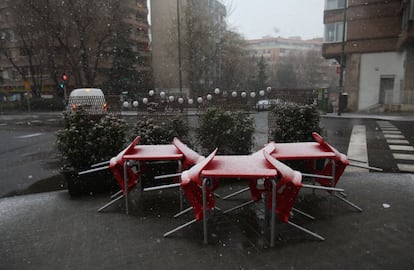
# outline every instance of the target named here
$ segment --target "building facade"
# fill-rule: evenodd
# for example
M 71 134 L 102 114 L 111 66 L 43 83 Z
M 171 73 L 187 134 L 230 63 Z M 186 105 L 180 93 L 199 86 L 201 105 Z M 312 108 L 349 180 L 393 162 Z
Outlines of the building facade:
M 348 94 L 348 109 L 352 111 L 378 111 L 391 110 L 402 111 L 414 109 L 414 64 L 414 0 L 407 0 L 326 0 L 325 4 L 324 19 L 325 30 L 322 51 L 324 58 L 335 59 L 342 65 L 343 82 L 339 91 Z
M 246 42 L 249 55 L 257 60 L 262 57 L 265 62 L 270 79 L 269 84 L 277 88 L 285 88 L 287 85 L 280 84 L 283 78 L 291 72 L 291 76 L 288 80 L 298 82 L 294 88 L 327 88 L 331 87 L 333 77 L 335 72 L 336 60 L 325 60 L 321 54 L 323 39 L 318 38 L 307 40 L 303 40 L 299 37 L 281 38 L 283 37 L 264 37 L 260 39 L 248 40 Z M 280 73 L 282 68 L 286 68 L 286 65 L 293 67 L 286 72 Z
M 216 61 L 219 50 L 218 44 L 224 24 L 224 19 L 226 15 L 226 8 L 222 3 L 216 0 L 150 0 L 151 22 L 151 36 L 152 66 L 154 74 L 154 82 L 156 90 L 184 96 L 189 96 L 201 93 L 204 89 L 213 88 L 220 75 L 220 61 Z M 202 61 L 205 63 L 202 71 L 196 63 Z
M 59 92 L 59 88 L 62 82 L 62 73 L 67 75 L 66 90 L 68 95 L 71 89 L 79 87 L 102 87 L 106 93 L 105 82 L 109 80 L 110 75 L 109 69 L 113 67 L 116 51 L 115 47 L 119 48 L 118 44 L 104 43 L 107 39 L 97 35 L 106 32 L 113 37 L 114 30 L 107 30 L 116 25 L 121 25 L 116 21 L 110 21 L 112 17 L 110 9 L 121 11 L 122 24 L 119 29 L 125 30 L 125 39 L 130 46 L 131 54 L 138 55 L 139 59 L 129 67 L 143 78 L 143 85 L 148 84 L 152 85 L 151 55 L 149 43 L 148 9 L 146 0 L 136 0 L 120 1 L 117 7 L 108 5 L 117 5 L 117 1 L 109 2 L 80 2 L 68 7 L 63 0 L 61 8 L 52 13 L 51 17 L 55 16 L 56 21 L 64 15 L 58 12 L 66 12 L 77 5 L 96 11 L 91 20 L 99 20 L 92 30 L 87 32 L 87 38 L 77 37 L 78 32 L 73 31 L 74 23 L 64 26 L 54 37 L 52 31 L 39 27 L 26 32 L 33 33 L 28 38 L 21 35 L 21 25 L 17 20 L 16 13 L 13 7 L 21 2 L 6 0 L 0 2 L 0 93 L 4 96 L 12 96 L 33 91 L 34 84 L 36 84 L 41 96 L 52 96 Z M 79 48 L 79 54 L 75 55 L 83 64 L 77 68 L 69 63 L 71 59 L 76 64 L 76 58 L 70 59 L 65 54 L 65 50 L 73 52 Z M 68 40 L 73 40 L 72 48 L 68 48 L 64 42 L 60 43 L 58 34 Z M 91 69 L 96 64 L 92 74 L 81 72 L 85 65 L 89 65 Z M 80 22 L 85 22 L 90 13 L 80 11 L 78 17 L 83 18 Z M 90 53 L 91 58 L 87 59 L 81 46 L 88 48 L 88 52 L 97 52 L 96 54 Z M 27 9 L 26 14 L 26 21 L 30 17 Z M 28 50 L 27 43 L 34 44 Z M 92 80 L 94 85 L 85 85 Z M 103 10 L 110 11 L 106 13 L 98 13 Z M 36 21 L 36 25 L 40 26 L 42 22 Z M 68 22 L 63 20 L 60 24 L 64 25 Z M 58 23 L 54 23 L 51 27 L 55 27 Z M 72 17 L 66 16 L 73 22 Z M 98 17 L 102 14 L 106 14 L 102 17 Z M 118 53 L 118 59 L 122 57 Z M 93 80 L 88 79 L 93 76 Z

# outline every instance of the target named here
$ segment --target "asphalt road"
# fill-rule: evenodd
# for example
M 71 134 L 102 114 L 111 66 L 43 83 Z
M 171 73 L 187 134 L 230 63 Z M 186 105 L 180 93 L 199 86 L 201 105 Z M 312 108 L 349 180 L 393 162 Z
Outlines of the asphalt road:
M 58 157 L 54 147 L 55 135 L 55 129 L 48 127 L 38 127 L 28 126 L 24 127 L 4 126 L 0 130 L 0 138 L 1 142 L 0 147 L 0 197 L 8 195 L 13 195 L 15 191 L 22 191 L 41 181 L 45 182 L 50 181 L 55 182 L 57 174 L 59 177 L 59 166 Z M 56 185 L 52 187 L 55 189 Z

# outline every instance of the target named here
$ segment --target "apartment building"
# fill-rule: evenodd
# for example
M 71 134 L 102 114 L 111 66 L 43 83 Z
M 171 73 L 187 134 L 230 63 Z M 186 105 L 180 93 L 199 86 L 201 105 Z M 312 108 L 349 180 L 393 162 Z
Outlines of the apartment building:
M 277 66 L 280 62 L 281 58 L 290 54 L 300 53 L 311 50 L 316 51 L 320 51 L 322 46 L 322 39 L 303 40 L 299 37 L 284 38 L 280 37 L 264 37 L 260 39 L 248 40 L 246 42 L 250 55 L 259 58 L 263 56 L 264 60 L 268 63 L 269 66 Z
M 283 68 L 283 64 L 290 61 L 293 65 L 293 70 L 289 72 L 294 72 L 298 73 L 293 78 L 299 79 L 300 75 L 299 73 L 308 72 L 312 69 L 316 68 L 319 70 L 312 70 L 312 74 L 315 80 L 310 81 L 308 80 L 301 80 L 299 87 L 302 88 L 327 88 L 331 87 L 332 73 L 335 73 L 336 64 L 337 64 L 335 60 L 325 60 L 321 55 L 323 39 L 319 38 L 304 40 L 299 37 L 291 37 L 287 38 L 277 37 L 264 37 L 260 39 L 248 40 L 246 42 L 249 55 L 257 60 L 263 57 L 266 65 L 271 84 L 275 87 L 277 87 L 280 80 L 277 76 L 279 69 Z M 308 59 L 309 53 L 312 53 L 313 59 Z M 314 62 L 312 63 L 302 63 L 308 60 Z M 315 60 L 319 63 L 316 65 Z M 295 63 L 291 62 L 295 59 Z M 301 68 L 297 68 L 300 64 Z
M 348 94 L 348 109 L 352 111 L 381 111 L 388 110 L 405 111 L 414 109 L 414 0 L 325 0 L 324 23 L 325 29 L 322 53 L 325 58 L 337 60 L 343 67 L 343 89 L 339 90 Z
M 44 96 L 55 95 L 59 90 L 63 73 L 67 74 L 67 96 L 72 88 L 88 86 L 101 87 L 105 88 L 104 82 L 108 80 L 108 71 L 111 67 L 116 53 L 109 52 L 109 47 L 101 48 L 102 36 L 97 37 L 98 33 L 103 33 L 102 28 L 109 28 L 119 22 L 107 23 L 112 15 L 108 14 L 100 19 L 93 31 L 88 31 L 86 38 L 77 38 L 76 32 L 72 32 L 64 27 L 61 30 L 67 40 L 73 39 L 73 49 L 78 48 L 78 43 L 86 42 L 85 46 L 90 51 L 97 51 L 96 55 L 91 54 L 94 59 L 89 59 L 83 63 L 92 66 L 97 63 L 96 71 L 94 85 L 87 85 L 87 74 L 81 73 L 82 65 L 77 69 L 67 64 L 68 60 L 63 55 L 64 50 L 72 50 L 55 41 L 47 43 L 44 40 L 52 40 L 51 36 L 45 36 L 45 29 L 31 29 L 27 32 L 32 31 L 31 38 L 24 40 L 19 34 L 19 26 L 13 13 L 13 6 L 19 3 L 19 1 L 4 0 L 0 2 L 0 93 L 4 96 L 11 96 L 30 92 L 34 82 L 38 83 L 40 94 Z M 143 79 L 142 85 L 151 84 L 152 71 L 151 66 L 151 56 L 149 43 L 148 9 L 146 0 L 128 0 L 121 2 L 117 10 L 121 10 L 123 28 L 133 53 L 139 56 L 139 60 L 132 67 Z M 115 2 L 78 2 L 79 6 L 86 5 L 92 10 L 96 7 L 96 12 L 92 15 L 86 12 L 79 11 L 82 16 L 97 16 L 91 19 L 99 18 L 98 8 L 110 10 L 116 8 L 112 6 Z M 62 1 L 60 9 L 55 10 L 54 16 L 58 17 L 64 14 L 65 10 L 74 7 L 68 7 L 66 2 Z M 30 58 L 24 42 L 34 44 L 30 51 L 35 55 Z M 60 48 L 52 50 L 44 44 L 53 44 Z M 54 62 L 52 67 L 48 58 L 52 52 L 54 54 L 52 58 Z M 80 49 L 78 57 L 82 59 L 84 55 Z M 74 21 L 69 27 L 75 25 Z M 97 57 L 99 61 L 93 62 Z
M 193 95 L 195 90 L 199 93 L 205 89 L 214 88 L 217 81 L 220 75 L 220 61 L 213 61 L 211 57 L 208 53 L 212 52 L 219 51 L 219 46 L 215 42 L 219 40 L 221 31 L 223 30 L 224 20 L 226 13 L 226 8 L 219 0 L 150 0 L 151 22 L 151 36 L 152 66 L 154 74 L 154 82 L 156 90 L 162 91 L 166 91 L 171 94 L 176 94 L 186 96 Z M 201 73 L 194 64 L 198 60 L 205 61 L 204 69 Z M 200 48 L 200 46 L 204 46 L 206 54 L 202 55 L 202 50 L 195 48 Z M 205 29 L 208 29 L 209 36 L 205 35 Z M 204 44 L 199 43 L 204 39 Z

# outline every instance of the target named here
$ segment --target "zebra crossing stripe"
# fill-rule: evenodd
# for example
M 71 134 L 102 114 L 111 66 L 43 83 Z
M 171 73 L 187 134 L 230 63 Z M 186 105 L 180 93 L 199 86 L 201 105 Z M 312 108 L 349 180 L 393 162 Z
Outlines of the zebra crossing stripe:
M 414 155 L 412 154 L 403 154 L 393 153 L 393 155 L 394 159 L 403 160 L 414 160 Z
M 409 172 L 414 173 L 414 165 L 412 164 L 397 164 L 398 167 L 400 171 L 407 172 Z
M 411 154 L 411 152 L 414 152 L 414 147 L 410 145 L 409 141 L 405 139 L 400 130 L 390 123 L 386 121 L 377 121 L 377 123 L 380 127 L 385 138 L 392 152 L 394 159 L 397 160 L 397 165 L 398 169 L 402 172 L 414 172 L 414 164 L 409 164 L 403 162 L 407 162 L 414 161 L 414 154 Z M 400 151 L 405 153 L 397 153 L 394 151 Z
M 388 139 L 386 140 L 388 144 L 395 144 L 400 145 L 409 144 L 409 142 L 410 141 L 406 140 L 392 139 Z
M 396 145 L 393 144 L 389 145 L 389 146 L 391 150 L 402 151 L 414 151 L 414 147 L 410 145 Z

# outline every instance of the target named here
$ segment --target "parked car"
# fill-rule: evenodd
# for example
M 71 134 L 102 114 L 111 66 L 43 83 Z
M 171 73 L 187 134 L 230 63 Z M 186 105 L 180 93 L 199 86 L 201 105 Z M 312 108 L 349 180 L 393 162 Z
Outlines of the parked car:
M 66 110 L 68 114 L 69 113 L 73 113 L 81 107 L 88 113 L 97 115 L 107 113 L 107 105 L 104 94 L 101 89 L 95 88 L 80 88 L 78 89 L 74 89 L 70 94 Z

